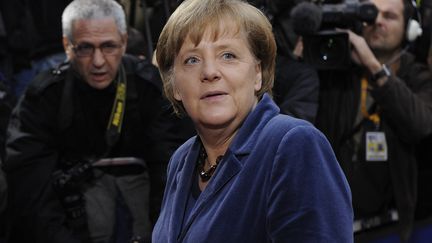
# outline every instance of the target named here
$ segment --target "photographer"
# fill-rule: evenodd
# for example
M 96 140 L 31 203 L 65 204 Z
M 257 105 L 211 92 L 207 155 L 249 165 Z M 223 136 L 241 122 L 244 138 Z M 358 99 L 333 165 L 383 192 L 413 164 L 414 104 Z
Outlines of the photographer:
M 133 242 L 150 242 L 151 223 L 158 215 L 164 187 L 166 166 L 173 150 L 189 136 L 183 122 L 174 118 L 166 100 L 162 98 L 161 82 L 157 69 L 147 60 L 142 60 L 125 54 L 128 36 L 125 15 L 120 5 L 113 0 L 74 0 L 67 6 L 62 15 L 63 45 L 69 61 L 56 69 L 40 73 L 30 84 L 14 110 L 9 124 L 4 167 L 8 184 L 8 242 L 32 243 L 113 242 L 120 233 L 115 231 L 116 221 L 124 228 L 125 221 L 117 221 L 117 201 L 121 198 L 126 205 L 132 219 L 129 238 Z M 140 170 L 135 167 L 128 173 L 122 169 L 130 168 L 131 161 L 135 165 L 141 162 Z M 105 164 L 115 164 L 119 166 L 101 166 Z M 129 242 L 125 238 L 119 242 Z
M 412 55 L 404 51 L 412 38 L 405 37 L 414 30 L 407 24 L 415 15 L 416 8 L 409 0 L 372 0 L 379 12 L 374 25 L 364 26 L 362 37 L 347 29 L 352 47 L 352 59 L 357 65 L 345 71 L 324 71 L 320 73 L 321 82 L 319 107 L 316 126 L 324 132 L 331 142 L 340 163 L 347 177 L 352 191 L 355 216 L 354 228 L 357 240 L 362 239 L 364 231 L 388 225 L 397 225 L 402 239 L 407 240 L 412 230 L 417 193 L 417 166 L 415 156 L 415 147 L 419 141 L 432 132 L 432 76 L 426 66 L 415 62 Z

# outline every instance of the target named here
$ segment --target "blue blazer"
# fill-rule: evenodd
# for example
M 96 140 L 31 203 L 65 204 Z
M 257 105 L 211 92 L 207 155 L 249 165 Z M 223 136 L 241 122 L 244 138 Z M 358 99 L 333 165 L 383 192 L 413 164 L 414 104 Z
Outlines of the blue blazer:
M 202 243 L 215 243 L 292 242 L 297 243 L 316 242 L 346 243 L 353 242 L 353 216 L 350 191 L 344 175 L 326 138 L 308 122 L 279 114 L 279 109 L 266 93 L 257 106 L 248 116 L 224 156 L 215 173 L 190 210 L 187 210 L 192 183 L 197 183 L 194 173 L 201 144 L 197 137 L 193 137 L 180 147 L 171 158 L 168 169 L 168 178 L 160 215 L 153 232 L 153 243 L 170 243 L 179 242 Z

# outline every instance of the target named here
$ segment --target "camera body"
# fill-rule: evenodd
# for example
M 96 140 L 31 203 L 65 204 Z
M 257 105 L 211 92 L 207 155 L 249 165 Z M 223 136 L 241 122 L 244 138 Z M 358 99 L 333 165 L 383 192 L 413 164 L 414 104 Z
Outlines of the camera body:
M 349 29 L 360 34 L 364 23 L 370 24 L 374 23 L 378 13 L 376 6 L 370 2 L 360 2 L 357 0 L 342 0 L 342 2 L 337 2 L 333 1 L 329 2 L 317 3 L 317 5 L 320 9 L 321 19 L 319 30 L 315 33 L 303 35 L 303 56 L 305 60 L 319 70 L 332 70 L 345 69 L 349 67 L 351 62 L 351 47 L 347 33 L 335 29 Z
M 82 192 L 82 188 L 85 182 L 87 182 L 94 178 L 93 170 L 91 161 L 84 160 L 74 163 L 67 163 L 71 165 L 66 168 L 68 169 L 61 169 L 54 172 L 52 176 L 53 178 L 53 186 L 57 193 L 59 197 L 61 203 L 65 211 L 70 224 L 75 224 L 85 217 L 85 204 Z
M 147 170 L 147 165 L 143 159 L 135 157 L 115 157 L 113 158 L 104 158 L 96 160 L 90 160 L 86 159 L 78 160 L 66 160 L 61 163 L 61 168 L 53 172 L 52 177 L 53 188 L 54 188 L 64 209 L 70 224 L 78 225 L 82 225 L 82 222 L 86 215 L 84 198 L 83 193 L 87 184 L 93 180 L 98 179 L 101 173 L 109 174 L 116 177 L 128 175 L 140 174 Z M 99 169 L 96 172 L 95 168 Z

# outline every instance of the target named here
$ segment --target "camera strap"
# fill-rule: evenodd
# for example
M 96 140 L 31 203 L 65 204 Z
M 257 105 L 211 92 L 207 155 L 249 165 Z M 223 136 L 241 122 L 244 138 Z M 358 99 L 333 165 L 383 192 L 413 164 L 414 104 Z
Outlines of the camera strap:
M 108 147 L 108 154 L 111 148 L 112 148 L 119 138 L 121 131 L 122 124 L 124 116 L 126 104 L 126 100 L 127 80 L 125 72 L 123 65 L 120 65 L 119 71 L 116 82 L 117 83 L 116 92 L 115 98 L 110 117 L 107 127 L 106 134 L 106 139 Z
M 378 127 L 380 123 L 380 117 L 378 112 L 372 113 L 374 114 L 369 114 L 367 106 L 367 100 L 368 86 L 368 82 L 366 78 L 362 78 L 361 83 L 361 112 L 364 118 L 368 119 L 374 123 L 376 127 Z
M 379 113 L 379 106 L 377 111 L 371 114 L 368 112 L 367 107 L 368 82 L 366 78 L 363 78 L 361 82 L 361 112 L 364 117 L 374 123 L 374 129 L 369 131 L 369 129 L 365 131 L 365 140 L 366 144 L 365 153 L 365 157 L 366 161 L 379 161 L 383 162 L 388 160 L 388 148 L 385 133 L 384 131 L 380 131 L 379 128 L 381 119 Z

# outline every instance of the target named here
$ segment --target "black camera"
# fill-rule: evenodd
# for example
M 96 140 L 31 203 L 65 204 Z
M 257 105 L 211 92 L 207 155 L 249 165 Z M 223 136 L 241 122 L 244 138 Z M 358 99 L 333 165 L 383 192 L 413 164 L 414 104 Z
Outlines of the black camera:
M 86 183 L 98 178 L 101 172 L 115 176 L 122 176 L 142 173 L 147 170 L 147 166 L 143 159 L 132 157 L 117 157 L 115 158 L 104 158 L 97 160 L 66 161 L 62 163 L 62 168 L 55 171 L 52 175 L 53 186 L 66 212 L 68 219 L 77 222 L 72 222 L 73 224 L 82 223 L 78 220 L 85 216 L 85 205 L 83 193 Z M 98 168 L 99 173 L 97 173 L 93 168 Z
M 303 36 L 303 56 L 306 62 L 321 70 L 344 69 L 350 66 L 351 60 L 351 51 L 348 33 L 336 30 L 337 28 L 344 29 L 349 29 L 359 34 L 361 33 L 363 24 L 373 24 L 379 12 L 373 3 L 365 1 L 361 2 L 357 0 L 346 0 L 344 1 L 327 1 L 316 3 L 303 2 L 297 5 L 291 12 L 295 32 Z
M 85 205 L 84 198 L 82 192 L 82 187 L 85 182 L 89 181 L 94 178 L 92 167 L 92 163 L 89 161 L 81 161 L 76 163 L 69 163 L 73 165 L 66 169 L 58 170 L 53 173 L 53 185 L 58 195 L 62 205 L 65 210 L 68 219 L 73 220 L 69 223 L 73 224 L 77 224 L 75 221 L 83 218 L 86 214 L 85 209 Z

